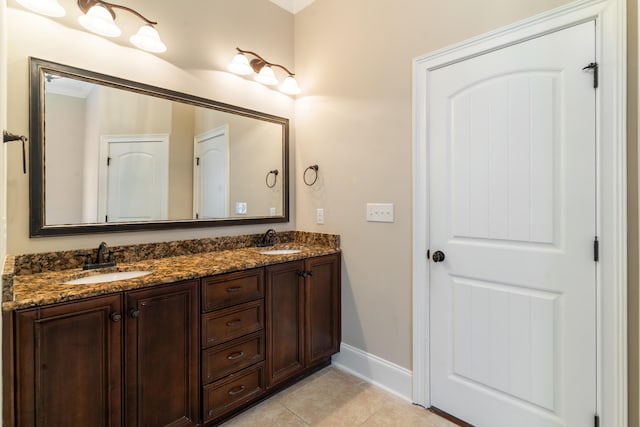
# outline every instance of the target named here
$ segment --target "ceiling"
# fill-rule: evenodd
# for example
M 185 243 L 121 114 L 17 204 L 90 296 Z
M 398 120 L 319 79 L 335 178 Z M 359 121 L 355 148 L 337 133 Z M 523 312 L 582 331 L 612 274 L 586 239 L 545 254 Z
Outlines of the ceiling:
M 308 6 L 316 0 L 270 0 L 270 1 L 294 14 L 299 12 Z

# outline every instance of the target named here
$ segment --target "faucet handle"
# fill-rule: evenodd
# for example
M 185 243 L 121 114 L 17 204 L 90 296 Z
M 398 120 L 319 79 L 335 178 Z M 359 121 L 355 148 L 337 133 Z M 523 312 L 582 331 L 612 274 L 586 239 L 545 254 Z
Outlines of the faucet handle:
M 86 260 L 85 261 L 82 267 L 86 269 L 86 267 L 93 265 L 92 254 L 91 252 L 87 252 L 85 253 L 75 253 L 74 255 L 78 257 L 82 257 Z

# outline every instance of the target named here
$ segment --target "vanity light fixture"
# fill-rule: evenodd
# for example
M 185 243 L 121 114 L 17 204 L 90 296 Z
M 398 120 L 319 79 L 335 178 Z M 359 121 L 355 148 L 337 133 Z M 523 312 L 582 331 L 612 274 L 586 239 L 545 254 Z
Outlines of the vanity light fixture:
M 293 73 L 285 67 L 279 64 L 272 63 L 266 60 L 255 52 L 240 49 L 236 48 L 238 52 L 234 57 L 228 68 L 231 72 L 241 75 L 254 75 L 255 80 L 265 85 L 272 86 L 278 84 L 278 80 L 273 69 L 274 67 L 279 68 L 289 74 L 277 88 L 282 92 L 289 95 L 296 95 L 301 92 Z M 245 54 L 252 55 L 254 58 L 249 61 Z
M 151 21 L 138 12 L 128 7 L 99 0 L 78 0 L 78 5 L 84 14 L 78 18 L 79 23 L 88 30 L 100 35 L 108 37 L 118 37 L 122 32 L 115 22 L 116 15 L 114 9 L 119 9 L 124 10 L 142 19 L 145 23 L 136 34 L 130 37 L 131 43 L 139 49 L 155 53 L 165 52 L 167 50 L 166 45 L 162 42 L 158 33 L 154 26 L 158 22 Z
M 58 3 L 58 0 L 17 0 L 18 3 L 24 7 L 34 12 L 44 15 L 54 17 L 63 17 L 66 13 L 65 9 Z

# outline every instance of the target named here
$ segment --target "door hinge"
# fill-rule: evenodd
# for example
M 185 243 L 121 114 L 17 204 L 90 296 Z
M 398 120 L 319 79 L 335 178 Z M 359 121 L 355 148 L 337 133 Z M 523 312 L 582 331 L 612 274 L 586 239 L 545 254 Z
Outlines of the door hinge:
M 592 69 L 593 71 L 593 89 L 598 88 L 598 78 L 599 64 L 596 62 L 591 62 L 581 70 L 585 70 Z
M 199 219 L 199 215 L 197 212 L 195 215 L 195 219 Z
M 597 262 L 599 261 L 599 243 L 597 235 L 594 239 L 593 247 L 594 253 L 594 261 Z
M 110 166 L 111 158 L 112 157 L 107 157 L 107 166 Z
M 426 255 L 427 260 L 431 259 L 430 258 L 430 249 L 428 249 Z
M 108 215 L 105 215 L 105 222 L 108 222 Z
M 196 157 L 196 166 L 199 166 L 200 164 L 200 158 L 198 157 Z
M 599 427 L 599 415 L 595 414 L 594 417 L 594 427 Z

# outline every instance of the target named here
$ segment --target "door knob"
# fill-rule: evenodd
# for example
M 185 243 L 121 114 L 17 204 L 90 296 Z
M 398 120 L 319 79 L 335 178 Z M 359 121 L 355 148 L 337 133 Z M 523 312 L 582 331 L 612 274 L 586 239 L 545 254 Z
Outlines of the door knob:
M 444 261 L 445 257 L 445 254 L 441 251 L 437 250 L 439 251 L 435 251 L 432 255 L 432 260 L 437 263 L 440 262 Z

